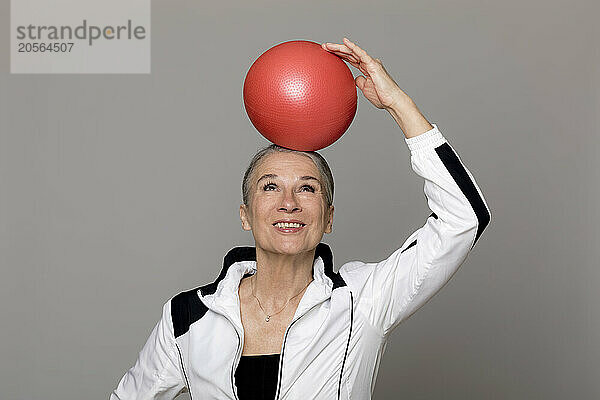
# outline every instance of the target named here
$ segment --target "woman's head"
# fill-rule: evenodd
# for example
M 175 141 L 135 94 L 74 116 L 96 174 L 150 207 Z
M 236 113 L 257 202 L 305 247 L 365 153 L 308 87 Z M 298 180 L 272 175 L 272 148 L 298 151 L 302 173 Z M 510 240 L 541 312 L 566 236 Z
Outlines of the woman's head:
M 243 204 L 239 207 L 243 230 L 251 230 L 254 236 L 257 248 L 276 253 L 296 254 L 314 249 L 321 240 L 324 233 L 330 233 L 333 220 L 333 197 L 334 187 L 332 173 L 325 159 L 319 153 L 290 150 L 276 145 L 271 145 L 258 151 L 252 159 L 244 175 L 242 186 Z M 278 221 L 297 221 L 300 227 L 295 229 L 285 229 Z

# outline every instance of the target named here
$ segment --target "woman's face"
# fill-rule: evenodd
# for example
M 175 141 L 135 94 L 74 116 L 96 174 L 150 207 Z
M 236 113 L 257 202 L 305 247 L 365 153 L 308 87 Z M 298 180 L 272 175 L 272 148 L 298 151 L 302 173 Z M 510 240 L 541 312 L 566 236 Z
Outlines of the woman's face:
M 240 205 L 240 216 L 244 230 L 251 230 L 255 239 L 256 247 L 268 252 L 283 254 L 297 254 L 314 249 L 320 242 L 324 233 L 331 233 L 332 227 L 334 206 L 327 207 L 320 174 L 312 159 L 302 154 L 283 152 L 276 152 L 264 157 L 254 171 L 250 179 L 249 205 Z M 301 222 L 300 228 L 278 226 L 277 222 L 290 221 L 292 220 Z

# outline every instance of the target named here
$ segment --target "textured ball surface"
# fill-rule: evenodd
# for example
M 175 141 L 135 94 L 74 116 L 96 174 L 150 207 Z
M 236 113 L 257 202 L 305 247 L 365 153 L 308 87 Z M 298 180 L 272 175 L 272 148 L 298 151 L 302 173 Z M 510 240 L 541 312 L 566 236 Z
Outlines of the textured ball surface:
M 349 127 L 355 115 L 357 106 L 357 93 L 353 76 L 347 65 L 339 57 L 324 50 L 319 44 L 308 41 L 289 41 L 275 46 L 263 53 L 251 66 L 244 81 L 243 96 L 246 111 L 253 125 L 268 140 L 281 146 L 296 150 L 307 151 L 318 150 L 328 146 L 340 138 Z

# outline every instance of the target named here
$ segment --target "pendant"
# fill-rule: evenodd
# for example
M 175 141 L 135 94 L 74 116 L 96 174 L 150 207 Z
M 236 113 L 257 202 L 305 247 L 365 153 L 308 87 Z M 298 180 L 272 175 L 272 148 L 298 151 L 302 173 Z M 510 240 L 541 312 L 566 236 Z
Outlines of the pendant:
M 269 322 L 270 318 L 270 316 L 267 316 L 265 319 L 266 322 Z

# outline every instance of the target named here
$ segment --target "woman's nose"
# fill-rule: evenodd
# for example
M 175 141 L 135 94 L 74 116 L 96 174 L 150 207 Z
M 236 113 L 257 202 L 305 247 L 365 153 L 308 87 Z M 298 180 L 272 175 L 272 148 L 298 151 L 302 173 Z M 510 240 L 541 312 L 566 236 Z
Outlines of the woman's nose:
M 301 207 L 295 195 L 292 191 L 284 191 L 279 209 L 281 211 L 290 212 L 301 211 Z

